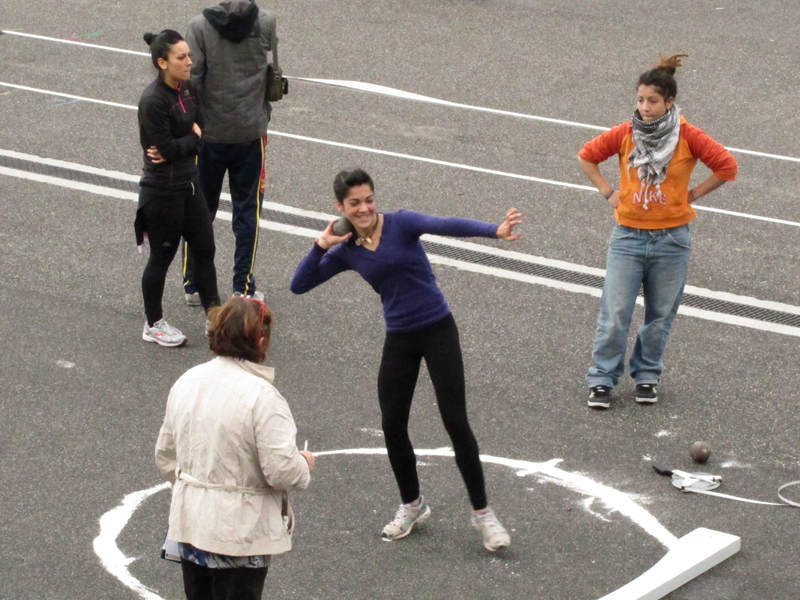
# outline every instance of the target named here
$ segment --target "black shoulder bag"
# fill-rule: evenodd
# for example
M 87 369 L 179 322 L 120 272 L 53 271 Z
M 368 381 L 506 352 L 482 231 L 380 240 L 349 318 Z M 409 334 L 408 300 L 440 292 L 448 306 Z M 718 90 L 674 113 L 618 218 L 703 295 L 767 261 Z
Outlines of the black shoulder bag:
M 279 66 L 277 47 L 277 43 L 272 45 L 273 63 L 268 63 L 267 68 L 267 75 L 266 98 L 268 102 L 275 102 L 281 100 L 284 95 L 288 94 L 288 79 L 282 76 L 282 72 Z

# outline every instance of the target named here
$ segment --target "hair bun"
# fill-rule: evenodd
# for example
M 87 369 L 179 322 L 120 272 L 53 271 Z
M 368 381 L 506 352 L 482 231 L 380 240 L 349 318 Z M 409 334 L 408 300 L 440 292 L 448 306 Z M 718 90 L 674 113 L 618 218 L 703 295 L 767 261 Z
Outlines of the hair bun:
M 663 69 L 664 70 L 671 75 L 674 75 L 678 67 L 682 66 L 681 58 L 688 57 L 688 54 L 677 54 L 667 57 L 659 53 L 659 62 L 655 68 Z
M 143 35 L 143 39 L 147 44 L 149 46 L 152 44 L 156 37 L 155 33 L 148 32 Z

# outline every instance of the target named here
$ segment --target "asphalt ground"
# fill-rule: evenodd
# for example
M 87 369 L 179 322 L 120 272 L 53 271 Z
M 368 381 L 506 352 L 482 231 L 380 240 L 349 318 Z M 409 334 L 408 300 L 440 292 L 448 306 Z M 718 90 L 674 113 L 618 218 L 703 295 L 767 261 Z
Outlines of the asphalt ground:
M 721 492 L 773 502 L 778 485 L 798 478 L 797 337 L 682 315 L 672 330 L 659 404 L 638 407 L 629 378 L 618 386 L 611 411 L 587 410 L 584 382 L 598 306 L 596 297 L 444 266 L 434 268 L 459 325 L 467 369 L 470 418 L 483 454 L 536 463 L 563 458 L 558 467 L 626 493 L 678 538 L 700 526 L 742 536 L 742 551 L 667 597 L 671 599 L 795 598 L 800 591 L 798 511 L 680 493 L 650 469 L 651 461 L 692 470 L 687 448 L 697 438 L 709 441 L 714 453 L 706 470 L 724 475 Z M 0 598 L 142 598 L 106 571 L 92 546 L 101 518 L 128 494 L 160 484 L 151 456 L 169 388 L 183 371 L 211 357 L 203 342 L 201 313 L 183 305 L 177 267 L 172 268 L 164 300 L 167 318 L 190 337 L 185 349 L 158 348 L 141 341 L 140 275 L 146 258 L 134 252 L 132 201 L 0 174 L 0 337 L 5 343 L 0 375 Z M 607 127 L 629 118 L 636 77 L 662 52 L 691 54 L 678 75 L 679 103 L 688 119 L 730 147 L 799 158 L 796 60 L 800 10 L 794 2 L 665 2 L 641 6 L 620 2 L 276 2 L 283 69 L 290 76 L 375 83 L 449 101 Z M 294 550 L 272 562 L 265 598 L 598 598 L 636 577 L 665 554 L 665 546 L 613 507 L 536 474 L 521 477 L 504 465 L 485 465 L 490 501 L 512 534 L 513 546 L 501 556 L 486 554 L 468 523 L 469 505 L 451 458 L 420 456 L 423 490 L 435 512 L 426 525 L 401 542 L 383 543 L 378 533 L 399 502 L 385 455 L 321 455 L 311 489 L 294 497 L 299 523 Z M 596 193 L 272 135 L 268 150 L 269 201 L 300 209 L 333 214 L 330 181 L 339 168 L 360 164 L 375 177 L 380 210 L 409 209 L 495 221 L 513 204 L 524 212 L 523 239 L 512 245 L 482 239 L 476 243 L 602 269 L 613 216 Z M 277 370 L 276 385 L 290 402 L 302 440 L 318 451 L 382 447 L 374 386 L 383 329 L 378 298 L 359 277 L 346 273 L 304 297 L 292 296 L 287 283 L 312 240 L 284 232 L 264 231 L 256 275 L 278 320 L 269 361 Z M 288 97 L 274 108 L 272 130 L 585 186 L 574 155 L 595 130 L 424 103 L 293 80 Z M 134 111 L 0 86 L 0 148 L 133 175 L 141 170 Z M 695 221 L 690 286 L 799 306 L 800 227 L 701 210 Z M 3 34 L 0 38 L 0 82 L 133 105 L 153 74 L 147 58 Z M 206 4 L 47 2 L 3 5 L 0 28 L 144 52 L 143 31 L 184 27 Z M 798 162 L 739 153 L 740 178 L 699 202 L 709 207 L 797 222 Z M 179 569 L 158 559 L 170 499 L 164 490 L 143 503 L 117 538 L 132 575 L 161 598 L 182 598 Z M 426 375 L 419 384 L 410 427 L 418 449 L 448 446 Z M 228 290 L 233 241 L 226 221 L 216 222 L 220 289 Z

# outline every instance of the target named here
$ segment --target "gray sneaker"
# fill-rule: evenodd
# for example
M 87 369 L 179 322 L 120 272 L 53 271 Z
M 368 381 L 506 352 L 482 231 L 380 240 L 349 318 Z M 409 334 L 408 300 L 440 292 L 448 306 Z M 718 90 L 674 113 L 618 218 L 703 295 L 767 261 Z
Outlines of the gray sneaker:
M 432 511 L 425 501 L 424 497 L 420 496 L 420 504 L 416 507 L 409 504 L 400 504 L 394 519 L 384 527 L 381 536 L 384 541 L 391 541 L 403 538 L 410 533 L 414 525 L 422 523 L 430 516 Z
M 485 512 L 479 514 L 473 513 L 471 519 L 472 525 L 482 533 L 483 544 L 486 549 L 493 552 L 510 546 L 510 536 L 506 530 L 499 521 L 490 506 Z
M 201 306 L 201 302 L 200 298 L 199 293 L 195 292 L 196 293 L 185 293 L 185 301 L 188 306 Z
M 143 340 L 149 342 L 153 342 L 166 347 L 175 347 L 180 346 L 186 342 L 186 336 L 179 330 L 171 326 L 162 318 L 151 327 L 145 322 L 142 335 Z

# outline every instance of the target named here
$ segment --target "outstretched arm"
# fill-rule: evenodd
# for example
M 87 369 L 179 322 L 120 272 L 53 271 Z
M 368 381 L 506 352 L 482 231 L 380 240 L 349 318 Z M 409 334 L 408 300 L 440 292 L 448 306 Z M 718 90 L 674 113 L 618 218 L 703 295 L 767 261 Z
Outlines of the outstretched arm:
M 522 234 L 513 232 L 513 228 L 521 223 L 521 215 L 516 208 L 512 208 L 507 211 L 505 220 L 500 225 L 459 217 L 443 217 L 427 215 L 419 212 L 402 210 L 395 214 L 395 218 L 399 219 L 406 231 L 417 236 L 428 234 L 456 237 L 477 237 L 498 238 L 513 241 L 519 238 Z

